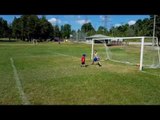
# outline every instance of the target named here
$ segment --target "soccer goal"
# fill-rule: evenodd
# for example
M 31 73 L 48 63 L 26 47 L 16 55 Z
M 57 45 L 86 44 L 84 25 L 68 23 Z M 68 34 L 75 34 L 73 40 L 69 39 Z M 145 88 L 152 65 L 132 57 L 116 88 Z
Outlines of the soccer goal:
M 97 50 L 101 60 L 110 60 L 116 62 L 124 63 L 126 64 L 135 65 L 139 66 L 139 70 L 141 70 L 144 68 L 160 68 L 160 48 L 158 44 L 158 38 L 156 37 L 149 37 L 143 36 L 141 37 L 112 37 L 100 39 L 92 39 L 92 46 L 91 55 L 91 59 L 93 59 L 93 56 L 94 50 Z

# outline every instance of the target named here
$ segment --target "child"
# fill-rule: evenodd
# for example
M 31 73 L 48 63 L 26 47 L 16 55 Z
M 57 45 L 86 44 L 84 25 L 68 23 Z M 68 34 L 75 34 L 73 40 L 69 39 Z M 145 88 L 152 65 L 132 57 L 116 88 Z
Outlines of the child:
M 86 54 L 83 54 L 81 58 L 81 67 L 87 67 L 86 63 L 85 65 L 85 60 Z
M 92 64 L 93 66 L 94 62 L 98 62 L 96 63 L 101 67 L 102 66 L 100 62 L 100 59 L 97 54 L 97 51 L 95 49 L 94 54 L 94 58 Z

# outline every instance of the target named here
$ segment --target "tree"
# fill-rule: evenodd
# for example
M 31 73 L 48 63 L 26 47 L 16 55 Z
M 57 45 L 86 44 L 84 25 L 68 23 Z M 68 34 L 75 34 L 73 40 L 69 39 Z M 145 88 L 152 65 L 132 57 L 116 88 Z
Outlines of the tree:
M 44 39 L 45 40 L 49 38 L 53 37 L 53 27 L 51 23 L 49 23 L 45 16 L 41 16 L 43 17 L 41 18 L 39 23 L 40 31 L 40 35 L 39 33 L 40 40 Z
M 97 34 L 106 34 L 107 33 L 107 29 L 105 27 L 101 26 L 99 26 L 97 32 Z
M 128 27 L 125 33 L 126 33 L 126 36 L 131 37 L 135 36 L 135 32 L 133 26 L 129 26 L 131 27 Z
M 71 31 L 72 39 L 75 40 L 76 40 L 76 36 L 77 34 L 75 30 L 73 30 Z
M 28 15 L 28 20 L 26 24 L 27 32 L 26 30 L 27 33 L 26 34 L 27 40 L 32 41 L 32 39 L 37 39 L 39 30 L 36 28 L 39 27 L 39 18 L 35 15 L 30 15 L 29 17 Z
M 8 29 L 8 25 L 7 21 L 2 18 L 0 18 L 0 37 L 3 38 L 7 37 L 8 31 L 9 27 Z
M 61 37 L 64 38 L 65 38 L 64 29 L 64 25 L 62 25 L 61 28 L 60 33 L 61 31 Z
M 151 27 L 151 20 L 147 18 L 146 18 L 142 20 L 139 19 L 139 21 L 138 19 L 134 26 L 135 35 L 138 36 L 151 36 L 151 29 L 154 27 Z
M 29 40 L 29 24 L 28 26 L 29 23 L 28 22 L 30 18 L 29 19 L 30 15 L 23 15 L 20 17 L 22 24 L 22 31 L 21 32 L 22 40 L 24 40 L 25 42 L 26 38 Z
M 71 25 L 67 24 L 66 23 L 63 27 L 62 37 L 63 35 L 63 37 L 68 39 L 69 37 L 70 39 L 71 29 Z
M 12 23 L 12 36 L 17 39 L 22 39 L 22 28 L 23 30 L 22 26 L 22 22 L 21 18 L 17 18 L 15 17 Z
M 34 15 L 23 15 L 19 18 L 15 18 L 12 24 L 13 32 L 13 36 L 17 38 L 20 38 L 25 41 L 27 38 L 27 41 L 32 41 L 34 39 L 40 39 L 41 41 L 53 37 L 53 27 L 51 23 L 49 23 L 45 16 L 42 16 L 42 18 L 38 18 L 38 16 Z
M 57 24 L 54 28 L 54 37 L 61 37 L 61 33 L 58 25 Z
M 9 41 L 12 37 L 12 25 L 10 23 L 8 26 L 7 36 L 9 39 Z
M 96 34 L 96 31 L 95 30 L 91 30 L 87 32 L 87 36 L 90 36 Z
M 81 30 L 83 32 L 87 34 L 87 35 L 91 35 L 95 33 L 95 30 L 90 22 L 88 23 L 86 23 L 82 25 Z

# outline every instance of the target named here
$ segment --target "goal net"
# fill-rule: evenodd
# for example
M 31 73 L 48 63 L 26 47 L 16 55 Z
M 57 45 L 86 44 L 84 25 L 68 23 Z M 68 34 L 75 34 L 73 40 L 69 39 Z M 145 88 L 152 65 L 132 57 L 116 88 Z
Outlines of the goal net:
M 160 49 L 158 45 L 158 39 L 156 36 L 153 40 L 153 37 L 114 37 L 110 37 L 112 38 L 100 39 L 92 40 L 92 46 L 91 55 L 91 59 L 93 59 L 93 54 L 94 50 L 97 50 L 98 52 L 99 57 L 100 55 L 101 60 L 111 60 L 111 61 L 123 63 L 133 65 L 137 65 L 141 68 L 138 69 L 143 70 L 141 69 L 146 67 L 151 68 L 160 68 Z

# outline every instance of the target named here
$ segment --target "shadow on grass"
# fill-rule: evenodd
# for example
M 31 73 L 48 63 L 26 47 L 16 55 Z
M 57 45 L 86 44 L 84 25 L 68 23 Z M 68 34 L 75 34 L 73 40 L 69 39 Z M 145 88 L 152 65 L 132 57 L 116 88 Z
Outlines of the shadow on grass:
M 16 42 L 16 40 L 0 40 L 0 42 Z

